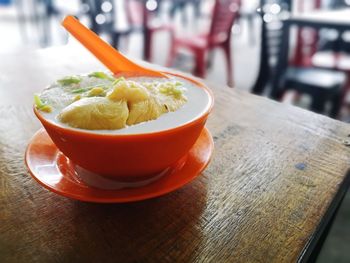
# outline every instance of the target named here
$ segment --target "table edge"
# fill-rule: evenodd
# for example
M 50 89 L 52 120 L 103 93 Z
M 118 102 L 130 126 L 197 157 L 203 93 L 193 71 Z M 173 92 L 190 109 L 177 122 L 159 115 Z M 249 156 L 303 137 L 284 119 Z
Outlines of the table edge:
M 302 251 L 297 260 L 298 263 L 311 262 L 315 262 L 324 242 L 328 235 L 327 234 L 328 229 L 327 228 L 331 227 L 332 222 L 337 213 L 338 209 L 341 205 L 345 195 L 350 187 L 350 170 L 349 168 L 344 179 L 340 185 L 333 199 L 329 205 L 325 213 L 321 219 L 315 230 L 305 245 Z

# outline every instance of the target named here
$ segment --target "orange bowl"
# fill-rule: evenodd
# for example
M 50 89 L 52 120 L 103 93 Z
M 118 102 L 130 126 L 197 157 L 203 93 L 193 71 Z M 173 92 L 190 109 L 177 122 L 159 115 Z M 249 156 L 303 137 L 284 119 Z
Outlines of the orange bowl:
M 214 100 L 211 91 L 203 84 L 191 78 L 175 74 L 170 74 L 179 77 L 188 80 L 197 86 L 206 90 L 209 97 L 209 106 L 204 113 L 186 124 L 169 129 L 156 132 L 140 134 L 104 134 L 87 132 L 81 130 L 66 128 L 49 121 L 42 116 L 38 110 L 34 107 L 34 112 L 59 150 L 76 164 L 88 170 L 104 176 L 115 177 L 128 180 L 153 175 L 158 173 L 164 170 L 186 155 L 199 136 L 204 126 L 210 112 L 213 106 Z

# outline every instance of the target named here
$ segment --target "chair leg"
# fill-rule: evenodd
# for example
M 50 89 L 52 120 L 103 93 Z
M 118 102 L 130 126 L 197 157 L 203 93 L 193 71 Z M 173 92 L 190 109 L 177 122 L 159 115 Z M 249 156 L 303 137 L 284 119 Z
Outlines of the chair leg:
M 232 87 L 234 86 L 233 73 L 233 67 L 232 63 L 231 54 L 230 42 L 226 42 L 223 46 L 223 48 L 225 55 L 227 63 L 227 80 L 228 86 Z
M 40 6 L 39 8 L 40 3 L 37 1 L 32 1 L 31 11 L 33 15 L 33 19 L 38 35 L 38 42 L 41 47 L 45 47 L 46 45 L 45 40 L 45 36 L 43 36 L 42 27 L 41 29 L 40 20 L 40 16 L 39 12 Z
M 120 35 L 118 32 L 114 32 L 114 34 L 112 36 L 112 46 L 117 49 L 119 49 Z
M 325 106 L 326 102 L 326 98 L 324 94 L 318 94 L 313 96 L 312 97 L 312 101 L 310 109 L 315 112 L 317 113 L 321 113 L 321 115 L 324 111 Z
M 341 96 L 340 100 L 339 104 L 340 102 L 340 107 L 339 112 L 341 109 L 341 107 L 345 105 L 346 102 L 347 104 L 346 99 L 347 95 L 350 91 L 350 72 L 345 73 L 347 74 L 346 77 L 346 81 L 342 89 L 341 93 L 340 97 Z
M 130 47 L 130 43 L 131 33 L 134 31 L 130 31 L 130 33 L 123 36 L 127 36 L 122 38 L 123 41 L 121 42 L 123 47 L 125 47 L 128 51 Z
M 24 43 L 28 42 L 28 38 L 27 31 L 26 23 L 25 19 L 24 14 L 23 0 L 17 0 L 13 2 L 15 3 L 17 17 L 20 33 L 22 40 Z
M 147 61 L 151 61 L 152 59 L 152 45 L 154 33 L 156 31 L 150 30 L 149 29 L 148 38 L 149 42 L 148 46 L 147 55 Z
M 210 69 L 212 67 L 214 54 L 213 51 L 214 50 L 209 50 L 208 52 L 207 65 L 207 69 Z
M 250 46 L 254 46 L 256 42 L 255 38 L 254 21 L 255 23 L 254 19 L 254 15 L 249 15 L 247 20 L 248 24 L 248 28 L 249 32 L 248 31 L 249 37 L 248 35 L 249 39 L 249 44 Z
M 194 75 L 198 76 L 199 77 L 204 78 L 206 74 L 206 70 L 205 53 L 206 53 L 205 50 L 196 50 L 195 53 L 195 62 Z
M 144 30 L 144 58 L 146 61 L 150 61 L 151 53 L 150 55 L 151 49 L 151 33 L 150 29 L 146 28 Z
M 332 100 L 332 105 L 329 116 L 333 118 L 337 118 L 339 117 L 339 113 L 341 108 L 343 104 L 343 100 L 342 93 L 340 92 L 336 93 L 338 94 L 334 94 L 334 96 Z

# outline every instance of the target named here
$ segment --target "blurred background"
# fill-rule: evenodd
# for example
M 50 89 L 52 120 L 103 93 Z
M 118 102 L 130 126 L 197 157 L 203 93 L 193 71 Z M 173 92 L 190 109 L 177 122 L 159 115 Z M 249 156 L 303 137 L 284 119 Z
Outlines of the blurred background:
M 204 78 L 210 82 L 218 83 L 294 105 L 350 123 L 350 32 L 350 0 L 69 0 L 0 0 L 0 60 L 3 53 L 23 52 L 59 46 L 72 45 L 72 40 L 59 24 L 62 19 L 67 13 L 73 15 L 115 47 L 132 58 L 145 60 L 158 65 L 171 67 Z M 334 225 L 318 260 L 320 262 L 350 262 L 350 258 L 346 250 L 350 243 L 350 206 L 349 193 Z
M 4 53 L 66 45 L 72 42 L 59 23 L 66 14 L 72 14 L 114 46 L 132 58 L 143 59 L 159 65 L 172 67 L 185 72 L 189 72 L 213 82 L 224 84 L 305 108 L 350 123 L 350 97 L 347 91 L 350 86 L 348 79 L 350 67 L 349 45 L 350 35 L 346 28 L 350 23 L 349 0 L 184 0 L 0 0 L 0 28 L 3 38 L 0 42 L 0 54 Z

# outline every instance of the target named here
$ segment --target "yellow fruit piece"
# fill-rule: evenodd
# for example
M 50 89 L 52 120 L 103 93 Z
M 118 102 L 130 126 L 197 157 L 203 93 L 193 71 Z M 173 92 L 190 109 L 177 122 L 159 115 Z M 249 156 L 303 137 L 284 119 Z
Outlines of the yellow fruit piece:
M 142 101 L 134 103 L 129 103 L 129 116 L 127 120 L 127 125 L 132 125 L 146 121 L 152 120 L 156 119 L 164 113 L 168 112 L 167 111 L 166 107 L 164 105 L 160 104 L 158 100 L 152 96 L 147 100 Z
M 160 94 L 159 99 L 160 103 L 165 106 L 165 107 L 169 112 L 173 112 L 177 110 L 184 105 L 187 101 L 186 97 L 182 96 L 178 98 L 175 98 L 171 96 L 161 96 Z
M 140 84 L 133 81 L 128 81 L 122 80 L 117 83 L 113 89 L 107 94 L 107 98 L 114 101 L 125 100 L 131 103 L 139 102 L 145 100 L 149 99 L 149 93 L 147 89 Z
M 104 96 L 105 94 L 105 92 L 103 88 L 101 87 L 95 87 L 93 88 L 89 91 L 88 96 L 92 97 L 93 96 Z
M 81 99 L 81 95 L 76 95 L 73 100 L 73 102 L 77 101 Z
M 102 97 L 90 97 L 88 98 L 83 98 L 71 104 L 62 110 L 59 116 L 60 121 L 67 124 L 72 127 L 91 130 L 108 129 L 119 129 L 125 127 L 129 112 L 126 101 L 119 101 L 115 102 L 111 101 L 106 98 Z
M 40 110 L 48 113 L 52 112 L 52 107 L 49 105 L 45 105 L 43 106 L 38 110 Z

